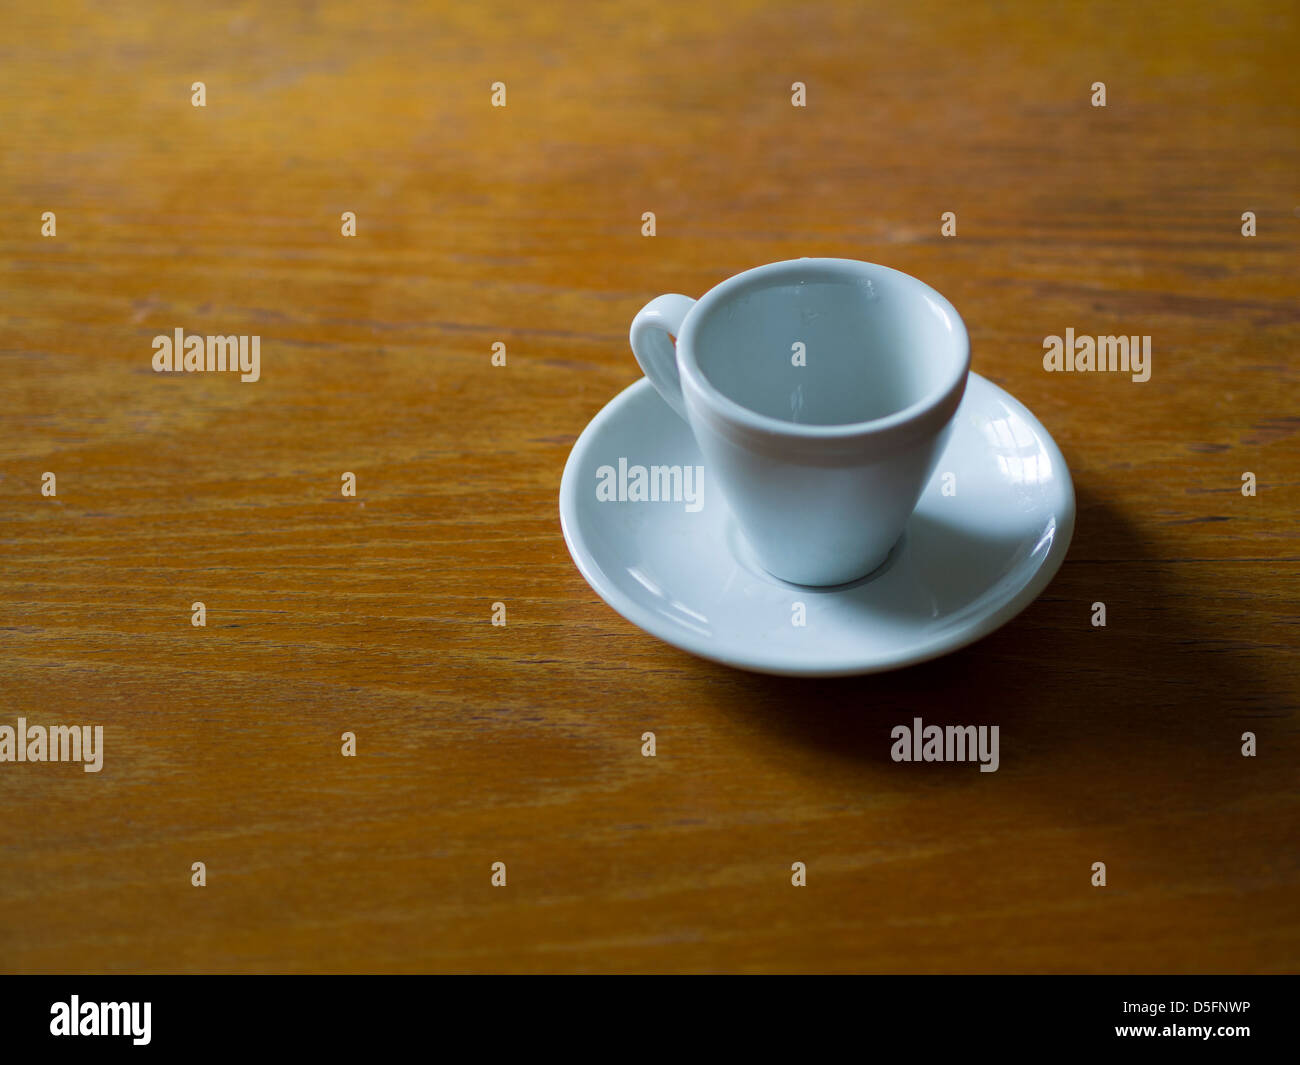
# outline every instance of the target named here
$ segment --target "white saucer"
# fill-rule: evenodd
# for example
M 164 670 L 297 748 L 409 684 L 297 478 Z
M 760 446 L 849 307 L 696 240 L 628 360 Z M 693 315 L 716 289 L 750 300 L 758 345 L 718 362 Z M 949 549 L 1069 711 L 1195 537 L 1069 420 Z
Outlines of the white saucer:
M 560 493 L 561 522 L 566 543 L 582 575 L 601 598 L 634 625 L 685 651 L 738 668 L 782 675 L 831 676 L 878 672 L 932 659 L 974 642 L 1012 619 L 1042 592 L 1063 561 L 1074 529 L 1075 502 L 1071 478 L 1059 449 L 1041 424 L 1019 401 L 972 372 L 947 448 L 904 533 L 885 564 L 864 579 L 831 588 L 804 587 L 776 579 L 757 565 L 706 468 L 701 509 L 691 513 L 684 502 L 599 501 L 596 492 L 600 466 L 704 465 L 689 429 L 643 378 L 612 399 L 581 433 L 565 466 Z M 806 624 L 798 627 L 796 603 L 802 603 Z

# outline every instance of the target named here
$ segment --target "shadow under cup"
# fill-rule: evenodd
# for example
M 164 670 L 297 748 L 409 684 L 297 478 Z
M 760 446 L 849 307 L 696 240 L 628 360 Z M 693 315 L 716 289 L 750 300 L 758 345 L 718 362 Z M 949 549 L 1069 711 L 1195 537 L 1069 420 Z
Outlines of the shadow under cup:
M 694 305 L 677 343 L 686 413 L 713 479 L 762 565 L 778 578 L 800 584 L 831 585 L 858 579 L 881 565 L 900 536 L 944 449 L 969 369 L 969 340 L 959 315 L 944 297 L 917 279 L 888 268 L 847 260 L 797 260 L 754 269 L 724 282 Z

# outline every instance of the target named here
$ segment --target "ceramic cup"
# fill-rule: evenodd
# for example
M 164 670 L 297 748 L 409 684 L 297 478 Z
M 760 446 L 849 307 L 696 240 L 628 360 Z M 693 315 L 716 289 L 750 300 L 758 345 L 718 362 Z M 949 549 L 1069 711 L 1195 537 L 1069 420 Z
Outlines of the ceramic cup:
M 672 293 L 650 301 L 634 318 L 629 337 L 637 361 L 660 395 L 689 425 L 703 456 L 706 477 L 724 498 L 759 563 L 774 576 L 793 583 L 822 586 L 854 581 L 881 566 L 898 540 L 943 452 L 969 373 L 969 343 L 965 325 L 949 301 L 921 281 L 893 269 L 852 259 L 806 258 L 759 266 L 723 281 L 698 300 Z

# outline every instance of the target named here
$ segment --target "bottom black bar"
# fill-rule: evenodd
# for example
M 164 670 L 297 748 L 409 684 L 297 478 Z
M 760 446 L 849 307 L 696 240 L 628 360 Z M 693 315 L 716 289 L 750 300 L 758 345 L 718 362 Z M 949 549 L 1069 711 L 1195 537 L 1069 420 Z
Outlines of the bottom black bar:
M 739 977 L 486 979 L 375 976 L 8 976 L 0 984 L 0 1045 L 11 1062 L 13 1050 L 41 1053 L 168 1055 L 261 1049 L 391 1055 L 413 1048 L 492 1057 L 501 1051 L 569 1050 L 608 1059 L 726 1048 L 729 1055 L 753 1040 L 770 1052 L 784 1045 L 807 1054 L 833 1053 L 849 1037 L 859 1053 L 888 1053 L 888 1048 L 1055 1052 L 1130 1047 L 1136 1052 L 1177 1058 L 1204 1049 L 1237 1061 L 1295 1046 L 1294 976 L 1081 977 L 880 976 L 743 979 Z

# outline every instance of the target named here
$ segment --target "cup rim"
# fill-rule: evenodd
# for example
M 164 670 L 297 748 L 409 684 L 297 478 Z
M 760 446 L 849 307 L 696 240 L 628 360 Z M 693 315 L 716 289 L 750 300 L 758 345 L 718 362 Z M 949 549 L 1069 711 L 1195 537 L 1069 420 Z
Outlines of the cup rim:
M 964 321 L 950 302 L 934 288 L 910 274 L 878 264 L 845 258 L 805 257 L 756 266 L 725 279 L 701 296 L 685 317 L 677 341 L 677 359 L 684 392 L 687 386 L 707 403 L 706 412 L 740 430 L 807 440 L 842 441 L 876 436 L 922 421 L 937 410 L 949 415 L 962 394 L 970 368 L 969 336 Z M 821 273 L 825 279 L 860 278 L 875 280 L 886 276 L 898 281 L 937 308 L 949 322 L 959 352 L 952 369 L 938 386 L 909 406 L 875 419 L 827 425 L 791 422 L 752 410 L 727 396 L 710 382 L 699 364 L 695 352 L 696 333 L 707 312 L 723 301 L 734 298 L 746 290 L 786 278 L 806 277 L 810 273 Z

